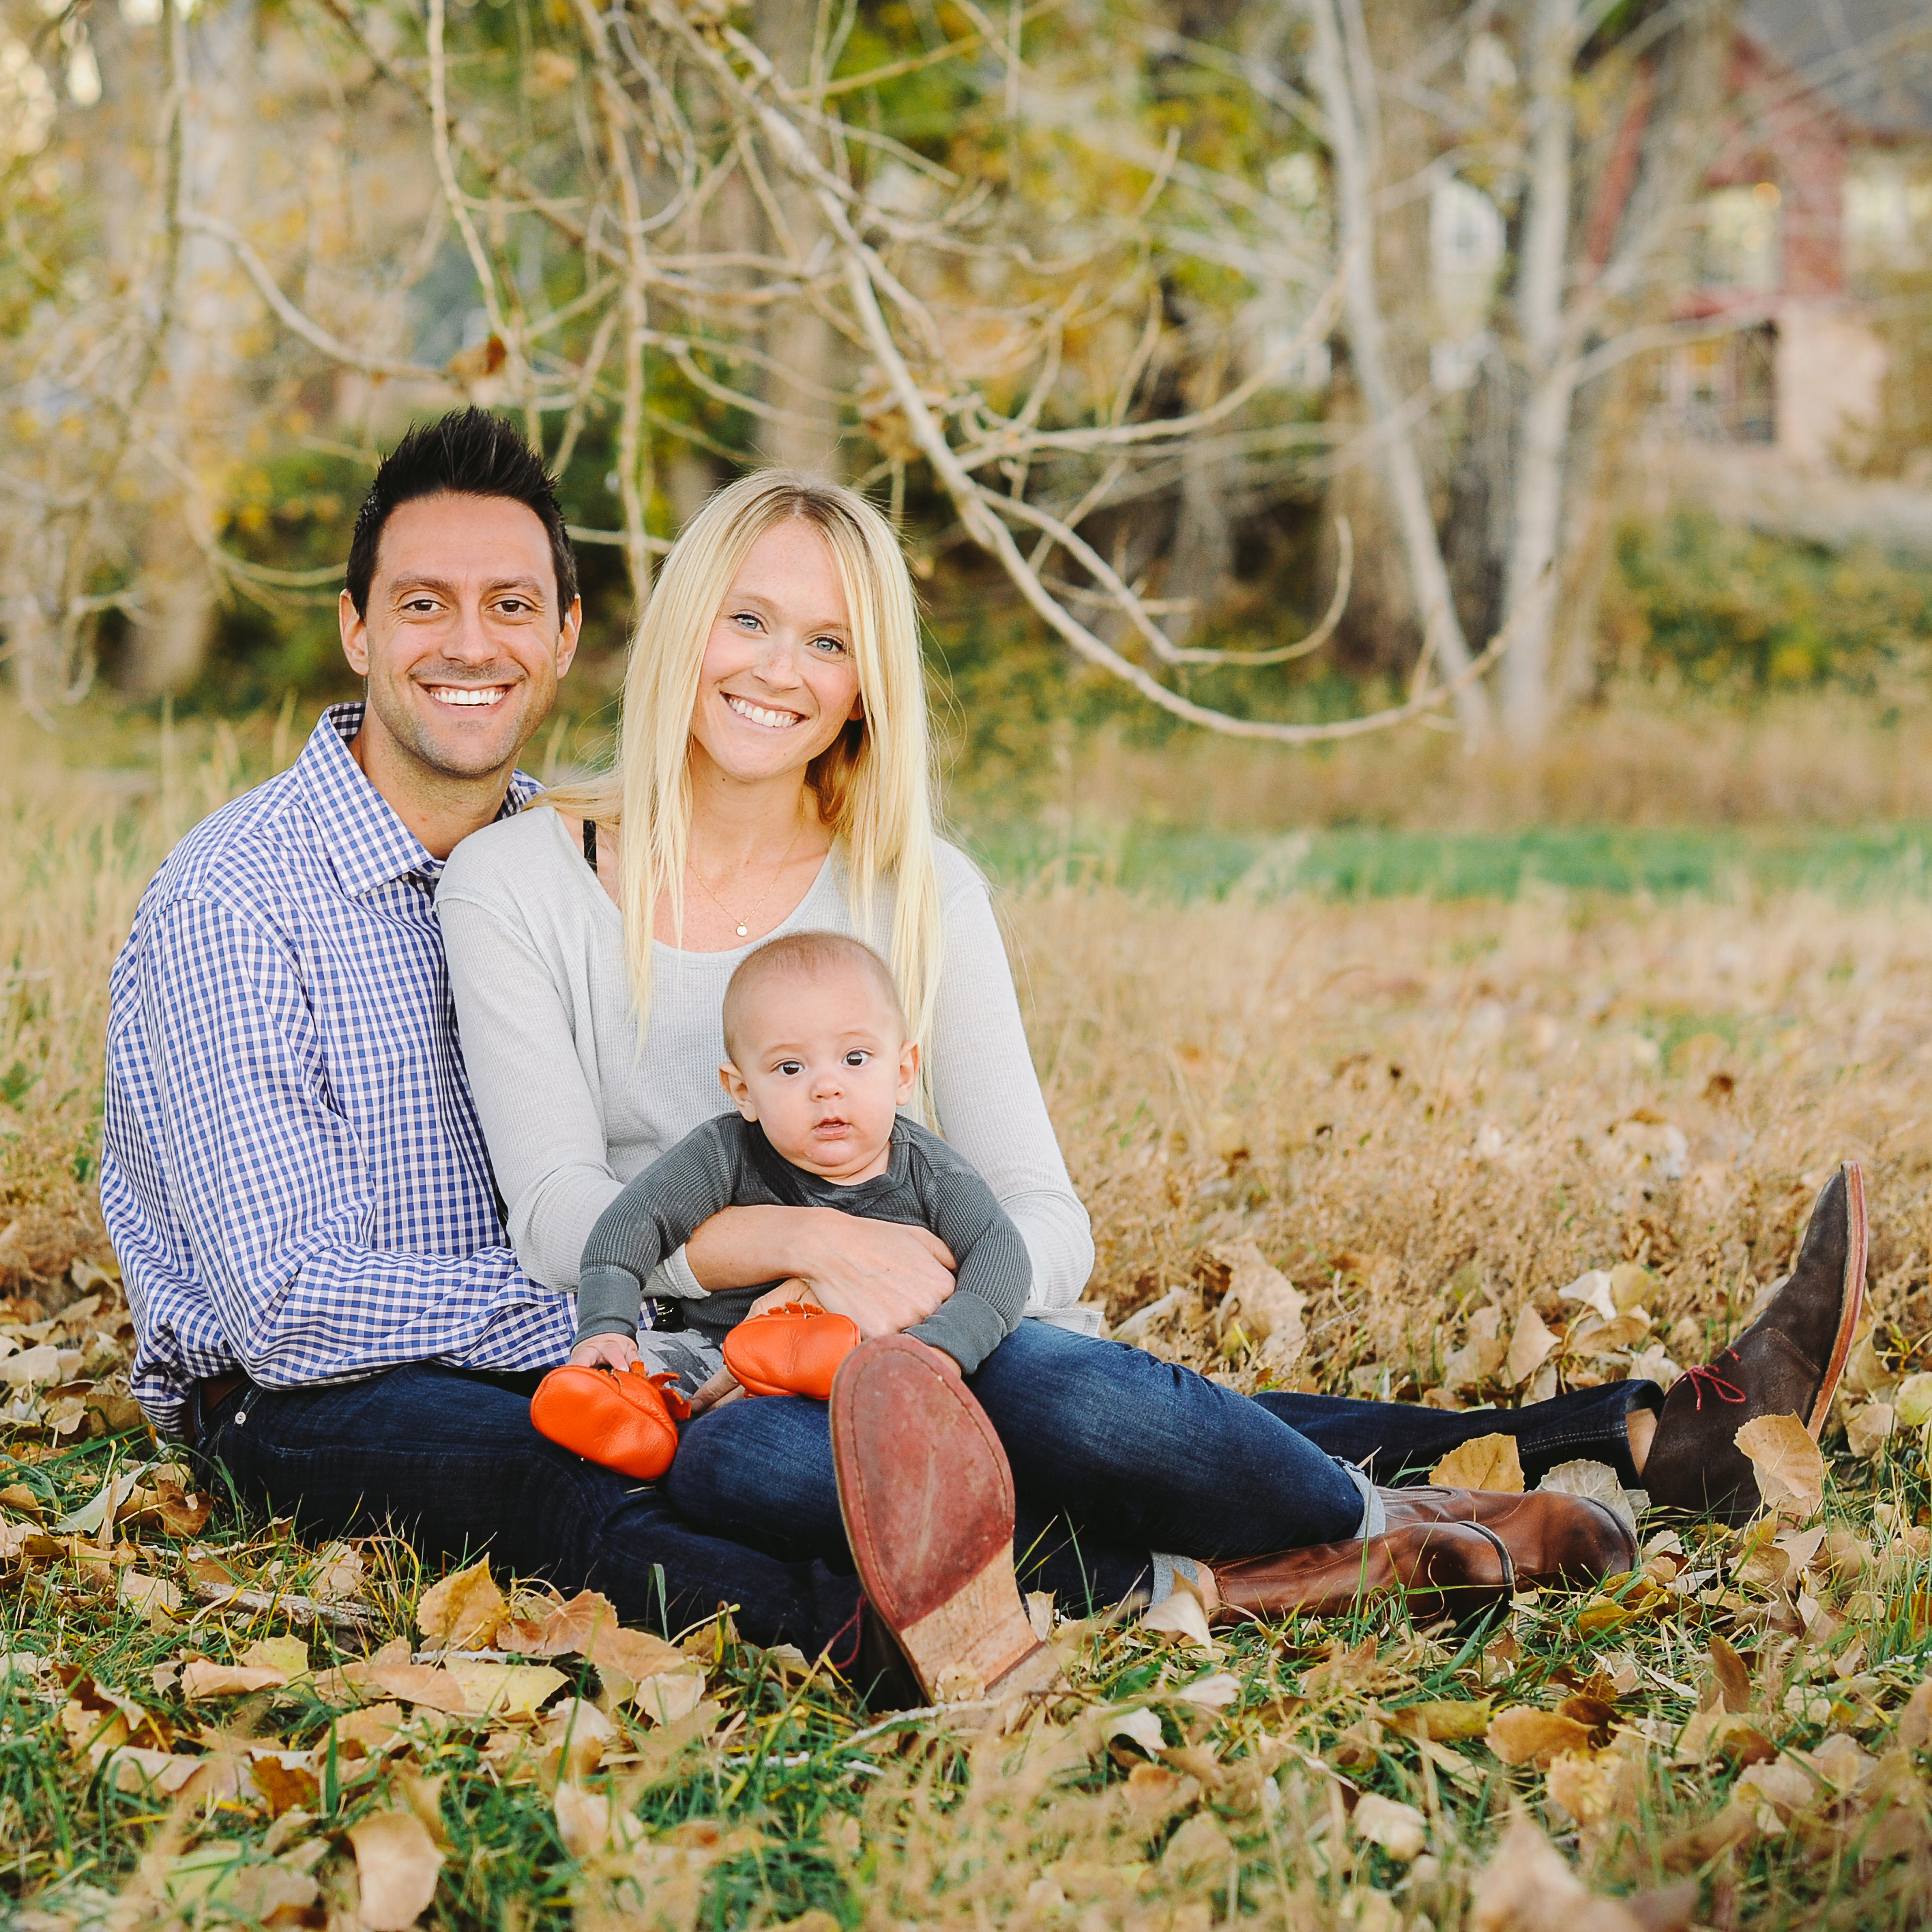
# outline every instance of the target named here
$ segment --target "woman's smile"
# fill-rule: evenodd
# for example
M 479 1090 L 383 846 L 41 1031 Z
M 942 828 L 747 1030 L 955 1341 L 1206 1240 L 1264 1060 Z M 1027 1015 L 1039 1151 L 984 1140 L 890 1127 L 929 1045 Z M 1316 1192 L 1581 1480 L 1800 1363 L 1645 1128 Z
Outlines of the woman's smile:
M 724 703 L 736 715 L 762 729 L 781 730 L 789 730 L 805 722 L 802 713 L 763 704 L 735 693 L 724 694 Z

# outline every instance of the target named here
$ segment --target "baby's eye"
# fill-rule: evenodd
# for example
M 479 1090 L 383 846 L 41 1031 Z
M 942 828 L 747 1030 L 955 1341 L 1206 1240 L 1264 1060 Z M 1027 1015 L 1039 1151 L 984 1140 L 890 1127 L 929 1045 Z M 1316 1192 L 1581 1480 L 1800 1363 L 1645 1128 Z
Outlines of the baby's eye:
M 851 1067 L 862 1067 L 872 1057 L 868 1052 L 861 1049 L 854 1049 L 848 1052 L 844 1057 L 844 1064 Z
M 795 1076 L 802 1070 L 802 1064 L 794 1060 L 788 1060 L 778 1064 L 775 1070 L 788 1077 Z

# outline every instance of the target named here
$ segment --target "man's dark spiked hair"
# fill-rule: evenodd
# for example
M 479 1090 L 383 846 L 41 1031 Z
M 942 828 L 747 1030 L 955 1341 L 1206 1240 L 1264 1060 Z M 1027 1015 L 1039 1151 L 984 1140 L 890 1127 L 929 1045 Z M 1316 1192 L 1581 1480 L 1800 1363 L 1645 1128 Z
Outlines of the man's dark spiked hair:
M 557 499 L 556 482 L 515 428 L 473 406 L 451 412 L 431 424 L 412 426 L 381 465 L 356 519 L 346 572 L 346 586 L 358 616 L 365 618 L 382 530 L 392 512 L 408 501 L 444 493 L 508 499 L 524 504 L 537 516 L 548 532 L 556 578 L 560 619 L 578 596 L 576 564 Z

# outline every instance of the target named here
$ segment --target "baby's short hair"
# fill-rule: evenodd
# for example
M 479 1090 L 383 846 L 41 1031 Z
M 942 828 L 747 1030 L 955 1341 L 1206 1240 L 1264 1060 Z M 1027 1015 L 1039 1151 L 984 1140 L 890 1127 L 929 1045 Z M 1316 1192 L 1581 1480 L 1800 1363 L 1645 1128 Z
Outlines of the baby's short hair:
M 888 964 L 873 947 L 850 935 L 825 930 L 808 930 L 782 935 L 754 949 L 734 970 L 724 996 L 722 1025 L 727 1054 L 736 1061 L 735 1038 L 747 1000 L 764 984 L 776 977 L 814 978 L 829 972 L 856 968 L 869 976 L 894 1012 L 903 1036 L 907 1024 L 902 1002 Z

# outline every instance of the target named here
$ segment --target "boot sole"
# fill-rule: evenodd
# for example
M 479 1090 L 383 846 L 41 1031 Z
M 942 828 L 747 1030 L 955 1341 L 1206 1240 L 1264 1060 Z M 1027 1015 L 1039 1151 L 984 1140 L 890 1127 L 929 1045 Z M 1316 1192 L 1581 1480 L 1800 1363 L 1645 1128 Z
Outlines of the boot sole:
M 1805 1426 L 1814 1441 L 1819 1439 L 1846 1367 L 1863 1306 L 1868 1258 L 1868 1226 L 1862 1166 L 1856 1162 L 1842 1163 L 1846 1183 L 1847 1250 L 1845 1268 L 1846 1285 L 1833 1352 Z
M 1056 1660 L 1035 1635 L 1018 1592 L 1013 1568 L 1013 1493 L 1010 1464 L 988 1418 L 964 1384 L 934 1364 L 922 1344 L 891 1335 L 863 1344 L 841 1364 L 833 1383 L 828 1414 L 841 1511 L 862 1589 L 933 1702 L 958 1701 L 1045 1687 L 1055 1673 Z M 934 1588 L 895 1569 L 914 1553 L 904 1546 L 914 1537 L 940 1571 L 962 1544 L 976 1544 L 982 1554 L 977 1568 Z M 906 1512 L 905 1484 L 924 1480 L 918 1508 Z M 937 1598 L 910 1614 L 908 1598 Z

